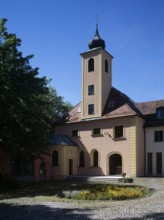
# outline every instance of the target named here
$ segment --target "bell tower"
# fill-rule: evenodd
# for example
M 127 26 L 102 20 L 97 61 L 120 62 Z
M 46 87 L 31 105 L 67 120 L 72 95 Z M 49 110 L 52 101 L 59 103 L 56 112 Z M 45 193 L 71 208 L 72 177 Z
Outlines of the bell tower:
M 82 60 L 82 117 L 83 119 L 101 117 L 111 88 L 112 86 L 112 55 L 109 54 L 105 49 L 105 41 L 100 37 L 98 29 L 98 25 L 96 25 L 96 30 L 95 34 L 93 38 L 89 43 L 88 45 L 90 50 L 81 54 Z

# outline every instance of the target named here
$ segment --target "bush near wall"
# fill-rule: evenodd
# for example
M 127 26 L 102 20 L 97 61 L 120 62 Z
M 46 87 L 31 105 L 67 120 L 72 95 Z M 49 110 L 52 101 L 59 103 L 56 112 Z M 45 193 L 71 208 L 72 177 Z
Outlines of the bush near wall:
M 20 184 L 13 178 L 5 174 L 1 173 L 0 174 L 0 192 L 8 191 L 11 190 L 16 189 L 20 187 Z
M 129 199 L 140 198 L 145 196 L 149 194 L 149 190 L 147 188 L 138 186 L 129 186 L 111 185 L 97 185 L 93 187 L 86 189 L 74 194 L 72 197 L 72 198 L 80 200 L 125 200 Z

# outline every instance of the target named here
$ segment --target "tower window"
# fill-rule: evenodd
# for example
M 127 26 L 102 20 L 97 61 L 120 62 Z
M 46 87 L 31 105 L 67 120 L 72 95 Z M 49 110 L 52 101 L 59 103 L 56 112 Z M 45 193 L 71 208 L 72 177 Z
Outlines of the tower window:
M 94 85 L 89 85 L 88 88 L 88 95 L 94 95 Z
M 88 62 L 88 72 L 94 71 L 94 59 L 92 58 L 90 58 Z
M 89 104 L 88 107 L 88 114 L 94 114 L 94 104 Z
M 105 60 L 105 72 L 108 73 L 108 62 L 109 61 Z

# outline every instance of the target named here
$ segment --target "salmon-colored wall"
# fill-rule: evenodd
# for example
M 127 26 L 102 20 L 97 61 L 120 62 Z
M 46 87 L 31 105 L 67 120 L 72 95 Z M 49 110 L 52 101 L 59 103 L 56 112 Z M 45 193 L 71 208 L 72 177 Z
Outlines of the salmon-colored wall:
M 122 171 L 130 175 L 130 133 L 131 117 L 123 117 L 119 118 L 115 118 L 98 120 L 94 120 L 86 121 L 78 123 L 69 123 L 64 125 L 60 125 L 56 126 L 56 133 L 63 133 L 71 136 L 71 130 L 79 130 L 79 137 L 72 137 L 75 142 L 79 144 L 81 150 L 85 152 L 86 159 L 85 160 L 85 168 L 78 168 L 78 175 L 83 175 L 81 174 L 88 175 L 109 175 L 109 156 L 112 154 L 117 153 L 122 156 Z M 97 150 L 99 154 L 99 168 L 91 168 L 90 163 L 90 155 L 93 150 Z M 124 125 L 124 138 L 118 139 L 114 139 L 114 126 Z M 102 128 L 102 135 L 98 136 L 93 136 L 92 133 L 93 128 Z
M 42 159 L 38 159 L 34 161 L 34 181 L 36 182 L 40 182 L 41 178 L 40 170 L 40 166 L 43 162 L 46 166 L 46 181 L 58 179 L 62 179 L 69 175 L 69 162 L 70 158 L 73 162 L 72 176 L 73 175 L 77 175 L 78 159 L 78 147 L 76 146 L 67 146 L 62 145 L 58 146 L 50 146 L 49 149 L 49 155 L 42 155 Z M 58 152 L 58 166 L 53 166 L 52 163 L 52 154 L 54 150 Z
M 46 169 L 46 174 L 45 178 L 46 176 L 46 181 L 49 181 L 50 179 L 50 156 L 44 155 L 42 155 L 42 159 L 38 159 L 34 161 L 34 181 L 36 182 L 40 182 L 41 178 L 40 169 L 40 165 L 43 163 L 45 163 Z

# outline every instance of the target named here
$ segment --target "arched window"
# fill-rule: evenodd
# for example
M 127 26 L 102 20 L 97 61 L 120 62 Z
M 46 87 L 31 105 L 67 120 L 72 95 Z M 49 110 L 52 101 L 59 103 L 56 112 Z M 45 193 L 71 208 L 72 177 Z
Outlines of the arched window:
M 98 166 L 98 152 L 96 151 L 94 151 L 93 156 L 93 166 L 96 167 Z
M 98 167 L 98 152 L 99 151 L 95 150 L 91 152 L 91 166 L 94 167 Z
M 92 58 L 90 58 L 88 62 L 88 72 L 94 71 L 94 59 Z
M 105 63 L 105 72 L 108 73 L 108 62 L 106 58 Z
M 58 150 L 57 152 L 56 150 L 52 152 L 52 166 L 58 166 Z
M 82 150 L 80 153 L 80 162 L 79 166 L 82 167 L 86 166 L 85 165 L 85 154 Z

